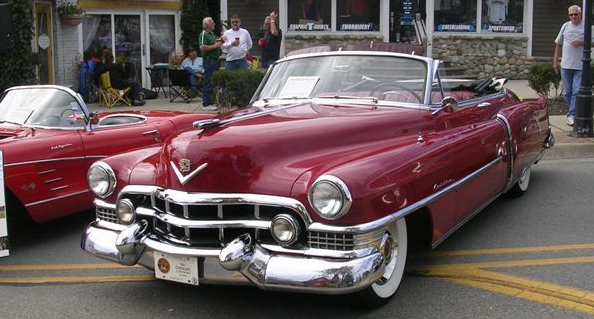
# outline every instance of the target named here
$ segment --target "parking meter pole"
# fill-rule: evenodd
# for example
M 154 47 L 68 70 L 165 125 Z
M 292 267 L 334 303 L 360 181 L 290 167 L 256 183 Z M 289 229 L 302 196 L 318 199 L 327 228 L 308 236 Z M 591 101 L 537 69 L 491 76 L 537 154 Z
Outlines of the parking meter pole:
M 590 75 L 590 67 L 591 57 L 590 57 L 592 41 L 591 40 L 592 34 L 591 29 L 592 23 L 591 19 L 592 15 L 592 0 L 585 0 L 583 13 L 584 33 L 584 46 L 582 62 L 583 61 L 581 85 L 579 91 L 578 91 L 576 115 L 573 130 L 573 135 L 577 137 L 594 137 L 592 111 L 592 89 Z

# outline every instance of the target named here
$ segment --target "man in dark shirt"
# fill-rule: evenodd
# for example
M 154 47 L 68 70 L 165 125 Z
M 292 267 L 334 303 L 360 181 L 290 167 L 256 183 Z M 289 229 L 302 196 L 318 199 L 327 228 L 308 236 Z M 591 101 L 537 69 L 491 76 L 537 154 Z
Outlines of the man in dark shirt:
M 140 85 L 136 82 L 132 80 L 123 78 L 122 68 L 115 64 L 111 50 L 105 49 L 102 53 L 103 60 L 95 66 L 94 74 L 96 82 L 99 83 L 99 79 L 102 74 L 109 71 L 111 86 L 118 90 L 123 90 L 129 87 L 130 89 L 127 94 L 128 98 L 133 101 L 133 106 L 140 106 L 145 104 L 144 99 L 140 95 Z
M 277 15 L 273 10 L 270 15 L 265 18 L 264 25 L 265 32 L 264 36 L 259 39 L 259 44 L 262 48 L 262 53 L 261 64 L 262 68 L 267 68 L 274 62 L 279 59 L 281 42 L 282 38 L 282 31 L 277 27 L 275 19 Z

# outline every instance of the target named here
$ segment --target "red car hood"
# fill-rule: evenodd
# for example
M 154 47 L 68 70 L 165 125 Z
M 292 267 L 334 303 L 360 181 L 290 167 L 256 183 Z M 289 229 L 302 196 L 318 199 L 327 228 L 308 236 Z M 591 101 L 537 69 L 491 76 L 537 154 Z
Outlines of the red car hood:
M 162 154 L 156 181 L 163 187 L 195 192 L 258 193 L 288 196 L 295 181 L 302 174 L 317 167 L 325 171 L 335 165 L 359 157 L 366 152 L 370 152 L 404 134 L 416 134 L 420 116 L 418 110 L 392 107 L 348 106 L 338 106 L 315 104 L 306 104 L 234 122 L 210 129 L 185 131 L 173 136 L 167 143 Z M 206 162 L 207 165 L 183 186 L 174 170 L 179 169 L 182 176 L 187 176 Z M 190 168 L 184 171 L 182 158 L 191 161 Z

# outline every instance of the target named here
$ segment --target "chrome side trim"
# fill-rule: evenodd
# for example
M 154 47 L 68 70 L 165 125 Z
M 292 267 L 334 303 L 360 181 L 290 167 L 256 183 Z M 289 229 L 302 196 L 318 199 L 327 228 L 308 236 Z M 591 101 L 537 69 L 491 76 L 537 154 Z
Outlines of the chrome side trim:
M 54 187 L 56 188 L 51 188 L 50 191 L 55 191 L 64 189 L 68 187 L 70 185 L 62 185 L 64 186 Z
M 47 170 L 38 172 L 38 175 L 42 175 L 54 172 L 57 170 L 55 169 L 51 169 Z
M 511 130 L 511 126 L 508 119 L 504 116 L 500 114 L 497 114 L 497 119 L 504 124 L 506 130 L 508 141 L 507 139 L 508 145 L 509 158 L 510 164 L 509 162 L 508 181 L 507 185 L 504 189 L 509 189 L 513 185 L 514 167 L 514 160 L 515 156 L 514 151 L 512 134 Z
M 3 165 L 6 167 L 9 167 L 23 165 L 52 162 L 61 161 L 84 160 L 82 159 L 88 158 L 84 156 L 80 156 L 78 157 L 69 157 L 53 159 L 38 160 L 22 162 L 19 162 L 7 164 Z
M 59 178 L 49 179 L 51 180 L 46 180 L 45 183 L 47 184 L 59 181 L 63 179 L 62 177 L 57 177 Z
M 423 207 L 436 200 L 448 192 L 454 190 L 480 174 L 494 166 L 503 160 L 501 156 L 481 168 L 444 188 L 438 192 L 435 193 L 410 205 L 403 209 L 395 212 L 380 219 L 366 223 L 352 226 L 333 226 L 315 222 L 309 226 L 307 230 L 310 231 L 331 232 L 342 233 L 364 233 L 378 229 L 407 215 Z
M 26 204 L 23 206 L 28 207 L 30 207 L 36 205 L 43 204 L 49 202 L 66 198 L 70 197 L 75 196 L 89 192 L 89 190 L 84 190 L 82 191 L 77 192 L 70 194 L 64 195 L 52 198 Z

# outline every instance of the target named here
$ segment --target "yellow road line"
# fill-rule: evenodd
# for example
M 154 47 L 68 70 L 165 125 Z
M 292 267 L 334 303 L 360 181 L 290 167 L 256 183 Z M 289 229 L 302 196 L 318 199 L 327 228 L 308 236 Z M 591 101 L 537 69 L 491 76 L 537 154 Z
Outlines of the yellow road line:
M 92 263 L 90 264 L 58 264 L 36 265 L 10 265 L 0 266 L 0 271 L 32 271 L 55 270 L 74 270 L 97 269 L 109 269 L 132 268 L 130 266 L 126 266 L 114 263 Z M 132 267 L 141 268 L 140 266 L 132 266 Z
M 434 252 L 423 254 L 415 255 L 415 257 L 443 257 L 466 256 L 480 255 L 499 254 L 533 253 L 536 252 L 562 251 L 569 250 L 577 250 L 594 249 L 594 243 L 586 243 L 584 244 L 563 245 L 545 246 L 526 247 L 508 248 L 489 249 L 469 250 L 452 251 Z
M 155 280 L 154 275 L 127 275 L 125 276 L 76 276 L 54 277 L 26 277 L 4 278 L 0 278 L 0 284 L 34 284 L 57 283 L 90 283 L 113 282 L 136 281 L 150 281 Z
M 541 266 L 565 264 L 594 263 L 594 256 L 588 256 L 584 257 L 573 257 L 563 258 L 541 259 L 519 260 L 494 261 L 490 262 L 462 263 L 464 264 L 449 264 L 427 265 L 421 265 L 409 267 L 406 269 L 411 271 L 422 272 L 428 269 L 442 269 L 473 268 L 499 268 L 514 267 L 537 266 Z
M 442 278 L 459 284 L 519 298 L 594 315 L 594 292 L 578 289 L 571 287 L 548 283 L 480 269 L 477 265 L 482 267 L 491 266 L 501 267 L 501 264 L 508 263 L 508 266 L 563 264 L 577 262 L 583 262 L 585 258 L 561 258 L 557 260 L 533 260 L 526 263 L 516 263 L 521 261 L 517 261 L 471 264 L 442 265 L 413 267 L 409 268 L 424 276 Z M 594 262 L 594 258 L 588 258 L 589 262 Z

